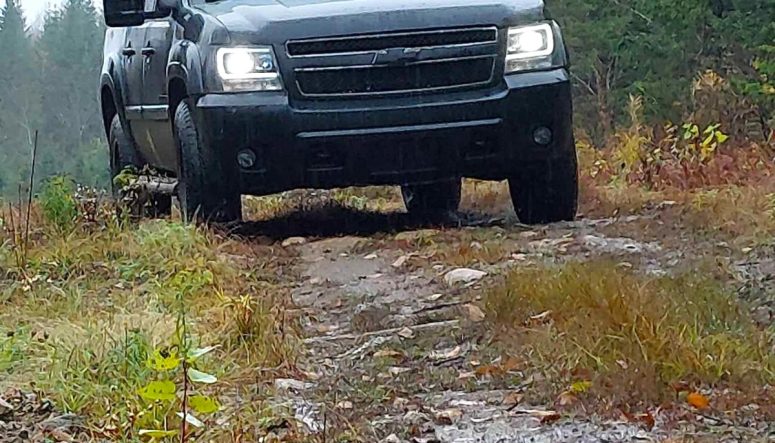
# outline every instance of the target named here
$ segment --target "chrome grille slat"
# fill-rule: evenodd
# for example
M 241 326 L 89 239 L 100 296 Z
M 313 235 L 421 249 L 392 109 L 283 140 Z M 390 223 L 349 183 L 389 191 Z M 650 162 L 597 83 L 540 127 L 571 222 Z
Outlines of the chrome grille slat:
M 491 44 L 497 42 L 497 28 L 493 27 L 479 28 L 449 29 L 444 30 L 389 33 L 300 40 L 293 40 L 286 42 L 286 52 L 289 57 L 313 57 L 347 55 L 369 53 L 387 49 L 402 48 L 461 47 L 475 45 Z
M 460 89 L 487 85 L 493 81 L 499 52 L 498 31 L 495 27 L 469 28 L 376 34 L 293 41 L 286 42 L 287 58 L 294 60 L 294 82 L 299 94 L 304 97 L 313 98 L 408 94 Z

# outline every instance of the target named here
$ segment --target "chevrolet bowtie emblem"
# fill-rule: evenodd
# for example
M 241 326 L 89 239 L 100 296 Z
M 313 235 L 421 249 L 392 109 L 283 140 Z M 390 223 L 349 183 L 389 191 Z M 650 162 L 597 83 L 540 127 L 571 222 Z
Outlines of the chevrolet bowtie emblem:
M 422 48 L 390 48 L 392 49 L 387 49 L 376 52 L 373 62 L 374 65 L 397 65 L 399 66 L 408 64 L 419 60 L 420 55 L 422 51 Z

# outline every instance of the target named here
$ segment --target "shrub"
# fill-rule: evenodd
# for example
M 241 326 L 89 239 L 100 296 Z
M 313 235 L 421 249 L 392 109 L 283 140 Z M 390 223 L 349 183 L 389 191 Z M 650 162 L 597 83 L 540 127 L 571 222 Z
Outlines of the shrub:
M 77 207 L 77 203 L 74 196 L 75 190 L 75 186 L 72 180 L 65 176 L 56 176 L 45 182 L 39 197 L 40 204 L 45 220 L 61 232 L 72 230 L 78 214 Z

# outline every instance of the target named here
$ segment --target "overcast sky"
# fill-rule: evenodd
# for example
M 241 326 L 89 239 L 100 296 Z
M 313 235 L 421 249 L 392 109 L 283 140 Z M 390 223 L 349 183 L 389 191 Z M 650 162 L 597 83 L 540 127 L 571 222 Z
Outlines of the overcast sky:
M 64 2 L 64 0 L 21 0 L 21 4 L 25 14 L 27 24 L 30 25 L 43 13 L 49 8 L 61 6 Z M 102 0 L 91 0 L 96 4 L 102 5 Z M 5 0 L 0 0 L 0 7 L 5 6 Z

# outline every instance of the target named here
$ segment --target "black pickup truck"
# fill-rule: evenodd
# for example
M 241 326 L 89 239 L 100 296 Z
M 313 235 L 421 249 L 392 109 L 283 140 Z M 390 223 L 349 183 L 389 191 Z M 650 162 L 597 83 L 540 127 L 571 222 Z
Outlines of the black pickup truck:
M 111 171 L 114 177 L 127 168 L 152 169 L 165 176 L 178 197 L 184 218 L 219 222 L 241 220 L 241 194 L 263 195 L 292 189 L 400 184 L 408 212 L 427 216 L 455 210 L 460 202 L 461 177 L 499 180 L 508 179 L 516 213 L 523 223 L 541 223 L 573 219 L 577 208 L 577 163 L 572 128 L 572 107 L 567 54 L 559 26 L 548 18 L 541 0 L 103 0 L 107 26 L 100 89 L 103 119 L 111 150 Z M 169 209 L 169 195 L 158 194 L 158 207 Z

